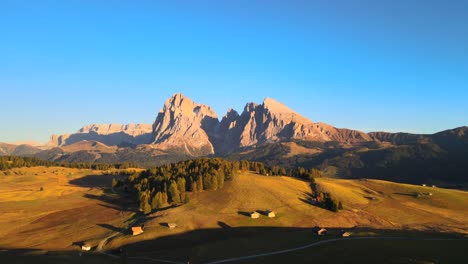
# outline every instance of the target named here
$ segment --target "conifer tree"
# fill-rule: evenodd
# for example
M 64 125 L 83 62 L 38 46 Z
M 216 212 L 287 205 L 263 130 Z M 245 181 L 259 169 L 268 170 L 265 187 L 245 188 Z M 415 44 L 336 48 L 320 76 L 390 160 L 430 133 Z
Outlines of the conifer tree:
M 172 203 L 172 204 L 176 204 L 176 205 L 181 203 L 180 194 L 180 193 L 178 189 L 177 185 L 175 181 L 172 181 L 169 187 L 169 193 L 170 199 Z

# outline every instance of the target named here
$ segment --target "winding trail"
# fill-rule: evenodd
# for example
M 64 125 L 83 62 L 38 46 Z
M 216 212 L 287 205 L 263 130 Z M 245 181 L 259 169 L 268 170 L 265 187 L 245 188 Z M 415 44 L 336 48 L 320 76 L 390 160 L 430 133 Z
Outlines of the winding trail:
M 258 254 L 240 257 L 224 259 L 205 263 L 206 264 L 215 264 L 232 262 L 244 260 L 252 259 L 260 257 L 276 255 L 290 252 L 302 250 L 308 248 L 317 246 L 338 241 L 357 240 L 399 240 L 404 239 L 404 240 L 427 241 L 468 241 L 468 239 L 462 238 L 419 238 L 397 237 L 353 237 L 349 238 L 341 238 L 329 239 L 312 243 L 307 245 L 302 246 L 288 249 L 269 252 Z
M 301 250 L 322 245 L 339 241 L 362 240 L 403 240 L 426 241 L 468 241 L 468 239 L 464 238 L 420 238 L 398 237 L 352 237 L 348 238 L 340 238 L 328 239 L 308 244 L 303 246 L 281 250 L 274 251 L 251 255 L 239 257 L 223 259 L 209 262 L 205 262 L 204 264 L 216 264 L 233 262 L 252 259 L 261 257 L 270 256 L 292 252 Z M 175 261 L 173 260 L 158 259 L 147 257 L 128 257 L 128 259 L 142 260 L 146 260 L 155 262 L 175 264 L 186 264 L 186 262 Z M 120 256 L 112 254 L 106 252 L 101 250 L 100 253 L 114 258 L 120 258 Z

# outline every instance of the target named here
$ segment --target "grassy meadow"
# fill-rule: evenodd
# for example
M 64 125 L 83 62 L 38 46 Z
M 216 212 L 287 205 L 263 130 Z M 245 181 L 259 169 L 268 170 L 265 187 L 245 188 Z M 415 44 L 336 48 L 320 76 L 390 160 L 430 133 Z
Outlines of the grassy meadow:
M 315 179 L 319 189 L 330 192 L 344 203 L 344 209 L 337 213 L 315 206 L 309 201 L 311 189 L 308 182 L 285 176 L 269 177 L 247 172 L 240 173 L 221 190 L 190 193 L 190 200 L 188 204 L 156 211 L 146 217 L 143 235 L 133 236 L 128 233 L 127 227 L 137 216 L 135 203 L 128 197 L 123 197 L 109 189 L 113 176 L 106 175 L 101 171 L 84 170 L 56 167 L 13 168 L 6 174 L 0 171 L 0 223 L 3 227 L 0 231 L 0 259 L 8 261 L 20 254 L 25 264 L 35 259 L 44 263 L 112 263 L 116 261 L 106 256 L 87 253 L 78 258 L 79 244 L 85 242 L 95 247 L 105 238 L 114 235 L 104 245 L 104 249 L 113 252 L 124 248 L 129 258 L 141 256 L 199 263 L 296 247 L 329 238 L 337 238 L 341 229 L 351 230 L 354 237 L 365 236 L 442 237 L 464 237 L 468 232 L 468 193 L 461 191 L 396 183 L 377 180 L 345 180 L 325 178 Z M 299 264 L 301 259 L 321 259 L 322 253 L 357 261 L 367 251 L 373 252 L 363 260 L 375 260 L 377 256 L 391 252 L 398 252 L 390 263 L 409 263 L 407 257 L 413 251 L 404 251 L 413 248 L 418 260 L 448 259 L 433 250 L 438 247 L 446 248 L 457 256 L 458 248 L 466 246 L 466 242 L 418 241 L 408 240 L 396 241 L 374 240 L 370 242 L 360 241 L 341 241 L 281 255 L 240 262 L 245 263 L 265 262 L 282 263 L 290 259 Z M 276 218 L 269 218 L 262 214 L 259 219 L 250 219 L 248 212 L 271 210 L 276 212 Z M 317 225 L 329 228 L 329 233 L 324 239 L 313 235 L 312 228 Z M 166 223 L 177 223 L 176 229 L 168 229 Z M 148 263 L 143 260 L 133 259 L 130 263 Z M 430 252 L 425 259 L 424 252 Z
M 9 170 L 7 174 L 0 175 L 0 223 L 1 227 L 0 232 L 0 248 L 14 248 L 56 250 L 77 250 L 79 246 L 73 245 L 85 241 L 93 242 L 93 240 L 112 232 L 108 226 L 124 227 L 131 214 L 108 205 L 100 197 L 113 195 L 104 193 L 103 187 L 109 187 L 113 176 L 103 175 L 102 171 L 83 170 L 57 167 L 33 167 L 29 168 L 18 168 Z M 79 179 L 88 179 L 84 182 Z

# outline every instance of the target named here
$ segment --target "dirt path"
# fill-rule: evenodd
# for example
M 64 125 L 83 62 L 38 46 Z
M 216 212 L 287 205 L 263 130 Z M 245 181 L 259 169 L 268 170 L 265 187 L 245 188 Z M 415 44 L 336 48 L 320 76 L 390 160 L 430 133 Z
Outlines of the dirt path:
M 98 244 L 96 251 L 101 252 L 103 252 L 103 248 L 107 243 L 108 240 L 117 236 L 122 233 L 120 232 L 115 232 L 110 235 L 102 239 Z M 138 217 L 125 228 L 125 229 L 129 229 L 130 228 L 137 222 L 144 218 L 145 217 Z M 123 229 L 124 231 L 124 228 Z
M 330 239 L 316 242 L 306 245 L 299 247 L 282 250 L 269 252 L 241 257 L 231 258 L 214 261 L 205 263 L 206 264 L 215 264 L 232 262 L 256 258 L 260 257 L 276 255 L 290 252 L 302 250 L 308 248 L 317 246 L 338 241 L 355 240 L 397 240 L 404 239 L 408 240 L 427 241 L 449 241 L 458 240 L 462 241 L 468 239 L 460 238 L 452 238 L 454 239 L 446 238 L 418 238 L 396 237 L 356 237 L 352 238 L 342 238 Z

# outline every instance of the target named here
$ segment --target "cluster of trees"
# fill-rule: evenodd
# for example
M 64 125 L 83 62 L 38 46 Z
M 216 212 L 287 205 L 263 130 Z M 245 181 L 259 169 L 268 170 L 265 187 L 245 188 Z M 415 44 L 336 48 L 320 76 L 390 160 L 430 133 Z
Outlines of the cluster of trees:
M 25 167 L 42 166 L 53 166 L 56 164 L 55 163 L 51 161 L 43 160 L 36 158 L 23 157 L 13 156 L 1 156 L 0 159 L 0 170 L 3 171 L 13 168 Z
M 244 171 L 252 171 L 262 175 L 274 176 L 285 175 L 310 180 L 315 199 L 320 206 L 335 212 L 343 208 L 342 203 L 333 197 L 330 193 L 318 191 L 315 184 L 315 178 L 322 177 L 322 173 L 315 168 L 307 169 L 300 167 L 288 170 L 280 166 L 266 166 L 261 162 L 250 162 L 246 160 L 238 161 L 229 161 L 217 158 L 210 159 L 206 158 L 184 161 L 152 168 L 141 172 L 131 172 L 125 169 L 132 168 L 139 168 L 138 164 L 127 162 L 118 164 L 98 163 L 71 163 L 63 162 L 59 163 L 31 157 L 4 156 L 0 158 L 0 171 L 20 167 L 47 166 L 56 166 L 83 169 L 103 170 L 118 169 L 115 173 L 120 175 L 131 174 L 125 181 L 113 179 L 112 184 L 113 188 L 120 188 L 127 191 L 134 190 L 137 194 L 141 210 L 145 213 L 149 213 L 153 210 L 189 202 L 189 198 L 185 192 L 201 192 L 205 190 L 217 190 L 223 188 L 225 181 L 231 180 L 239 170 Z
M 222 189 L 225 182 L 233 179 L 238 171 L 252 171 L 264 175 L 288 175 L 309 180 L 314 187 L 313 192 L 319 202 L 319 206 L 326 208 L 333 211 L 337 211 L 342 208 L 341 202 L 332 197 L 330 193 L 317 191 L 315 187 L 315 183 L 314 178 L 323 176 L 318 169 L 311 169 L 297 168 L 287 171 L 284 167 L 276 166 L 268 167 L 260 162 L 250 162 L 245 160 L 239 161 L 229 161 L 217 158 L 210 159 L 206 158 L 190 160 L 164 165 L 133 174 L 124 180 L 114 180 L 112 184 L 114 188 L 119 188 L 125 191 L 134 191 L 138 200 L 140 210 L 146 214 L 155 210 L 171 206 L 175 206 L 189 202 L 189 198 L 186 192 L 201 192 L 205 190 L 215 190 Z
M 45 160 L 33 157 L 7 156 L 0 156 L 0 171 L 8 170 L 13 168 L 30 167 L 40 166 L 53 167 L 51 166 L 83 169 L 104 170 L 117 169 L 124 170 L 130 168 L 139 168 L 138 164 L 134 163 L 127 162 L 115 164 L 105 163 L 81 163 L 57 162 Z
M 338 211 L 343 209 L 343 207 L 342 202 L 337 199 L 338 198 L 333 197 L 331 193 L 327 192 L 321 191 L 316 184 L 314 178 L 310 178 L 311 184 L 312 193 L 312 197 L 314 197 L 314 203 L 319 206 L 334 212 L 338 212 Z
M 307 169 L 306 169 L 302 167 L 297 167 L 299 168 L 295 168 L 291 169 L 289 175 L 293 177 L 309 180 L 313 182 L 315 178 L 319 178 L 324 176 L 323 175 L 321 171 L 315 168 Z
M 125 189 L 133 189 L 137 194 L 140 205 L 140 210 L 145 213 L 149 213 L 153 210 L 163 208 L 172 205 L 177 205 L 189 202 L 186 192 L 201 192 L 205 190 L 217 190 L 223 188 L 224 182 L 232 179 L 241 168 L 241 162 L 233 162 L 220 159 L 205 159 L 200 159 L 184 161 L 177 163 L 164 165 L 156 167 L 131 175 L 124 181 L 114 181 L 113 186 Z M 250 169 L 250 164 L 248 163 L 246 169 Z

